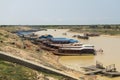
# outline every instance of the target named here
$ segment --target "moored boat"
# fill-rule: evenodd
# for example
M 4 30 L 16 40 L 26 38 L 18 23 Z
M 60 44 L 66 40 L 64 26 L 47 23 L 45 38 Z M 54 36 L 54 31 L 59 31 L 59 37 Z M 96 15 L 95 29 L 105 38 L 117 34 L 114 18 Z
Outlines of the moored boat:
M 95 55 L 95 51 L 94 46 L 90 45 L 84 45 L 80 46 L 67 46 L 69 47 L 65 46 L 67 47 L 62 47 L 55 51 L 54 54 L 61 55 L 85 55 L 83 54 L 87 55 L 85 54 L 91 54 Z
M 77 38 L 84 39 L 89 39 L 89 37 L 84 35 L 83 36 L 79 35 L 78 37 L 77 35 Z

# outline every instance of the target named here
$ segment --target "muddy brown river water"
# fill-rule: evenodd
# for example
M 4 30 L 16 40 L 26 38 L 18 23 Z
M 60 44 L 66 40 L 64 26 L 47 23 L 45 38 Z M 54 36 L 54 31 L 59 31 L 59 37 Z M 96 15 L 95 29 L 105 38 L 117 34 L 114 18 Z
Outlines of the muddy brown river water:
M 94 45 L 96 50 L 103 49 L 103 53 L 99 53 L 101 52 L 97 53 L 97 55 L 95 56 L 90 55 L 92 56 L 61 56 L 59 60 L 59 62 L 63 65 L 76 70 L 81 71 L 81 68 L 79 67 L 86 66 L 94 65 L 96 62 L 97 61 L 101 62 L 105 66 L 112 64 L 116 64 L 115 65 L 118 71 L 120 71 L 120 36 L 112 36 L 102 35 L 98 37 L 90 37 L 90 39 L 89 40 L 85 40 L 74 38 L 80 41 L 81 43 L 86 44 L 90 44 Z M 41 35 L 44 34 L 50 34 L 54 36 L 55 37 L 63 37 L 72 38 L 72 36 L 76 34 L 80 34 L 81 33 L 69 32 L 68 33 L 68 29 L 56 29 L 56 31 L 53 29 L 49 29 L 46 31 L 40 31 L 35 34 Z M 99 80 L 120 80 L 120 77 L 113 78 L 109 78 L 101 76 L 100 77 L 101 79 Z M 67 35 L 63 35 L 63 33 L 67 33 Z

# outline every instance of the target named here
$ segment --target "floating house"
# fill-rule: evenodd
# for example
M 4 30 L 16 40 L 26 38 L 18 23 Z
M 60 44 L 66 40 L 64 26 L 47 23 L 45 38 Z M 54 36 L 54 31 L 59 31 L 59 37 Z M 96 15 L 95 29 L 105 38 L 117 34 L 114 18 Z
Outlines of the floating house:
M 78 37 L 80 35 L 74 35 L 71 37 Z
M 85 35 L 81 36 L 82 35 L 78 35 L 77 38 L 84 39 L 89 39 L 89 37 Z
M 96 36 L 100 36 L 100 34 L 98 33 L 84 33 L 85 36 L 93 37 Z
M 33 34 L 35 32 L 40 31 L 37 29 L 34 29 L 30 30 L 19 30 L 12 33 L 16 33 L 18 36 L 22 37 Z
M 85 35 L 74 35 L 71 37 L 76 37 L 80 39 L 89 39 L 89 37 Z

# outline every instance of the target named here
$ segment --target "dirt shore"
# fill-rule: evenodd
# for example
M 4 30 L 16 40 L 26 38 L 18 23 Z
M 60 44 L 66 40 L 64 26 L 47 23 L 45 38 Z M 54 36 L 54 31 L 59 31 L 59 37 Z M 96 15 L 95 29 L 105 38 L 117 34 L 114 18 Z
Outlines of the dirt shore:
M 0 45 L 0 50 L 6 52 L 10 54 L 12 54 L 16 56 L 21 57 L 25 59 L 33 61 L 43 65 L 51 67 L 58 70 L 62 71 L 71 75 L 79 77 L 77 76 L 80 75 L 80 72 L 74 70 L 66 67 L 59 63 L 59 56 L 55 55 L 52 53 L 48 51 L 45 51 L 41 49 L 40 48 L 39 46 L 41 45 L 36 45 L 32 43 L 28 40 L 23 40 L 15 34 L 9 32 L 3 29 L 0 29 L 0 41 L 1 47 Z M 41 73 L 37 72 L 38 78 L 38 80 L 42 80 L 40 78 Z M 51 79 L 49 80 L 54 80 L 54 79 L 52 79 L 49 75 L 47 77 Z M 55 80 L 58 79 L 56 78 L 55 78 Z M 39 52 L 38 50 L 39 48 Z

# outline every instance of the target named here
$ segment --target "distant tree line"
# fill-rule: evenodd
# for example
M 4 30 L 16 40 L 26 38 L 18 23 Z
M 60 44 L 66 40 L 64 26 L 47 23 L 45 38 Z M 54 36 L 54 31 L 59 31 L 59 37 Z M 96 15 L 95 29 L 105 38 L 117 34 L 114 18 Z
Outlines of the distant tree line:
M 89 28 L 94 29 L 100 29 L 98 28 L 107 29 L 120 29 L 120 25 L 90 25 Z
M 68 28 L 66 29 L 73 28 L 85 28 L 98 29 L 100 28 L 105 29 L 120 29 L 120 25 L 119 24 L 117 25 L 0 25 L 0 27 L 15 27 L 19 26 L 20 27 L 24 26 L 34 28 L 38 28 L 36 29 L 43 28 L 53 28 L 64 29 Z

